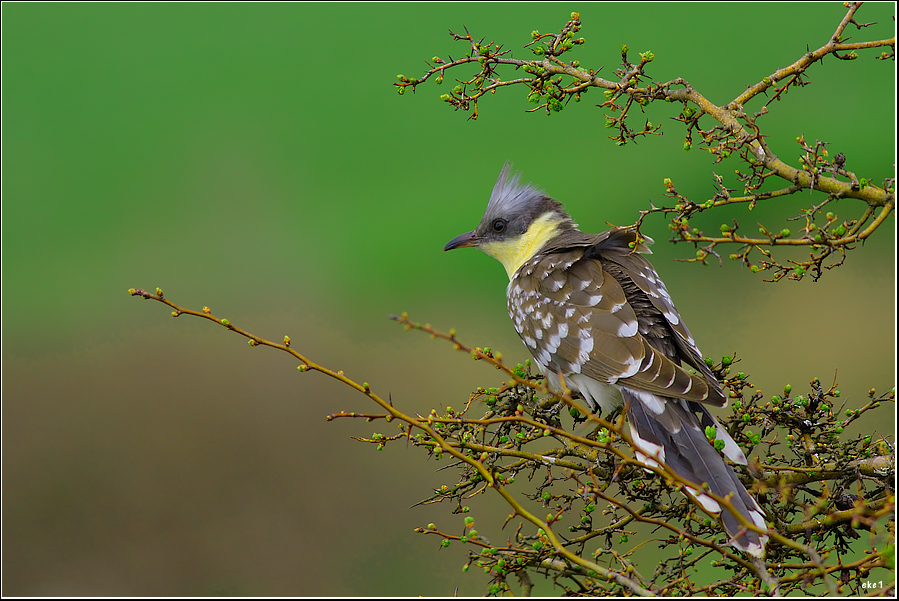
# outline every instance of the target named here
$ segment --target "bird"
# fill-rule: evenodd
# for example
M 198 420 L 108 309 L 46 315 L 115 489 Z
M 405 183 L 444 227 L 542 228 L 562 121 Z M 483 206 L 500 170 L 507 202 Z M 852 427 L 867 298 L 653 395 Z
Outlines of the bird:
M 664 464 L 691 485 L 684 488 L 708 513 L 718 515 L 733 547 L 762 558 L 767 536 L 744 527 L 737 517 L 704 492 L 703 485 L 720 497 L 728 497 L 735 512 L 765 532 L 765 514 L 706 435 L 707 427 L 715 427 L 715 438 L 723 442 L 722 454 L 732 462 L 746 465 L 745 454 L 707 408 L 727 406 L 727 397 L 698 348 L 659 275 L 645 257 L 652 241 L 632 228 L 614 228 L 595 235 L 582 232 L 562 204 L 531 183 L 521 183 L 521 173 L 514 173 L 508 161 L 501 170 L 477 229 L 451 239 L 444 251 L 473 246 L 500 261 L 508 275 L 507 308 L 514 327 L 553 391 L 567 388 L 580 394 L 594 411 L 610 412 L 624 406 L 637 461 L 652 468 Z

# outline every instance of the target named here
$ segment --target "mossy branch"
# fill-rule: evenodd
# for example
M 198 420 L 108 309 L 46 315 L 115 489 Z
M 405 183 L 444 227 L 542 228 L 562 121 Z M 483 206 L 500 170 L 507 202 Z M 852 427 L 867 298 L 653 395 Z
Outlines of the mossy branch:
M 894 400 L 894 392 L 879 396 L 872 390 L 865 406 L 838 418 L 831 401 L 841 395 L 834 382 L 826 391 L 815 378 L 807 395 L 794 395 L 790 386 L 766 403 L 742 372 L 732 374 L 736 358 L 726 357 L 719 363 L 707 361 L 732 398 L 733 413 L 722 424 L 745 449 L 767 447 L 762 465 L 735 466 L 767 512 L 769 541 L 766 561 L 748 560 L 729 547 L 729 540 L 715 520 L 682 492 L 688 483 L 665 467 L 647 468 L 633 459 L 634 449 L 621 415 L 604 419 L 586 411 L 569 392 L 554 396 L 525 363 L 510 367 L 496 351 L 463 345 L 454 332 L 444 333 L 403 316 L 393 318 L 409 330 L 422 331 L 499 370 L 507 380 L 495 387 L 477 389 L 458 412 L 450 407 L 434 409 L 426 416 L 410 415 L 372 391 L 370 386 L 322 365 L 292 347 L 287 335 L 282 343 L 267 340 L 212 314 L 206 306 L 200 312 L 183 308 L 165 298 L 161 290 L 130 289 L 129 294 L 166 304 L 174 317 L 189 315 L 209 320 L 248 339 L 251 346 L 268 346 L 294 356 L 300 372 L 317 371 L 368 397 L 380 413 L 333 413 L 325 419 L 348 418 L 398 423 L 398 433 L 356 438 L 380 449 L 397 441 L 408 441 L 437 460 L 451 456 L 458 481 L 433 491 L 421 504 L 452 502 L 453 512 L 467 515 L 462 535 L 449 533 L 431 524 L 417 532 L 440 537 L 442 547 L 455 541 L 472 546 L 469 559 L 491 575 L 490 593 L 509 592 L 509 577 L 515 575 L 524 593 L 531 590 L 529 571 L 553 574 L 554 581 L 568 593 L 626 595 L 767 593 L 814 592 L 818 583 L 835 595 L 848 586 L 857 593 L 859 583 L 830 576 L 842 565 L 860 577 L 885 566 L 894 544 L 894 455 L 891 443 L 868 435 L 839 441 L 841 430 L 864 413 Z M 495 547 L 486 536 L 477 532 L 466 501 L 493 490 L 512 509 L 506 524 L 520 517 L 514 537 Z M 637 547 L 625 552 L 632 523 L 643 523 L 670 534 L 655 541 L 675 553 L 650 574 L 641 574 L 632 556 Z M 734 574 L 710 586 L 697 586 L 690 568 L 707 553 L 714 553 L 714 564 Z M 843 562 L 859 530 L 871 533 L 873 550 L 862 562 Z M 572 432 L 588 418 L 596 431 L 579 436 Z M 527 474 L 532 486 L 517 491 L 516 476 Z M 793 456 L 776 453 L 783 433 Z M 734 509 L 729 499 L 706 493 L 724 507 Z M 601 543 L 592 555 L 585 554 L 587 543 Z M 741 519 L 744 529 L 759 531 L 755 525 Z M 550 512 L 542 519 L 536 506 Z
M 829 56 L 841 60 L 856 60 L 862 50 L 885 49 L 876 59 L 895 61 L 895 37 L 851 43 L 844 36 L 848 26 L 862 29 L 874 24 L 857 22 L 854 18 L 862 3 L 847 3 L 845 15 L 824 44 L 749 86 L 724 105 L 716 105 L 681 76 L 661 82 L 651 80 L 646 70 L 655 57 L 651 50 L 639 54 L 639 61 L 632 63 L 627 45 L 621 46 L 621 66 L 610 80 L 599 76 L 600 69 L 591 69 L 563 56 L 586 42 L 579 34 L 582 25 L 579 13 L 573 13 L 558 33 L 531 32 L 531 41 L 523 46 L 535 56 L 528 59 L 515 58 L 503 45 L 474 38 L 466 28 L 464 35 L 450 32 L 452 39 L 465 44 L 465 56 L 445 61 L 435 55 L 422 77 L 399 76 L 394 84 L 400 95 L 432 79 L 441 85 L 449 71 L 455 74 L 465 65 L 477 65 L 475 76 L 456 78 L 457 85 L 439 97 L 455 109 L 470 113 L 469 119 L 478 119 L 478 103 L 503 88 L 524 86 L 527 100 L 537 105 L 526 112 L 542 111 L 549 116 L 580 100 L 592 89 L 601 89 L 605 100 L 596 106 L 606 110 L 606 126 L 617 133 L 608 137 L 623 146 L 641 137 L 663 134 L 661 125 L 654 125 L 643 117 L 644 108 L 655 102 L 672 103 L 680 107 L 672 118 L 686 127 L 684 150 L 690 150 L 696 142 L 712 155 L 715 164 L 737 155 L 748 168 L 734 170 L 742 195 L 724 185 L 723 177 L 714 174 L 718 189 L 713 197 L 697 202 L 678 194 L 670 177 L 665 180 L 665 193 L 675 204 L 641 211 L 634 225 L 639 228 L 649 214 L 660 213 L 668 217 L 673 241 L 693 244 L 697 254 L 686 261 L 706 264 L 709 258 L 722 259 L 716 248 L 723 245 L 739 245 L 739 250 L 728 255 L 756 272 L 770 271 L 770 281 L 799 280 L 809 273 L 816 281 L 827 270 L 842 265 L 849 250 L 872 235 L 893 212 L 895 205 L 895 174 L 891 174 L 879 185 L 846 169 L 847 157 L 840 152 L 831 160 L 824 141 L 808 144 L 800 133 L 796 139 L 803 152 L 792 166 L 774 154 L 766 142 L 760 121 L 774 101 L 781 100 L 789 90 L 807 86 L 806 71 Z M 709 235 L 689 223 L 690 219 L 706 211 L 733 204 L 746 204 L 750 211 L 758 204 L 806 190 L 824 192 L 827 198 L 794 218 L 806 222 L 799 237 L 792 237 L 788 228 L 767 228 L 759 223 L 761 238 L 743 235 L 737 222 L 720 225 L 721 235 Z M 842 219 L 822 208 L 840 199 L 858 199 L 865 204 L 859 215 Z M 808 259 L 782 262 L 772 257 L 772 247 L 803 247 L 811 251 Z M 752 101 L 771 93 L 769 100 L 753 115 L 744 108 Z M 789 185 L 776 191 L 762 189 L 771 176 Z M 503 71 L 513 69 L 515 77 L 505 78 Z

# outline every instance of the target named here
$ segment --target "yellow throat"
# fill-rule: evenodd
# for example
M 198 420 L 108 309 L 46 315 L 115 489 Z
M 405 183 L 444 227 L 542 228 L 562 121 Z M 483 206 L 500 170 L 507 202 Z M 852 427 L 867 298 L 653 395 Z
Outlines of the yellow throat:
M 561 219 L 555 212 L 547 212 L 532 222 L 527 231 L 519 236 L 509 239 L 500 241 L 480 243 L 479 248 L 499 261 L 505 269 L 510 280 L 521 266 L 539 252 L 548 241 L 557 235 L 558 227 Z

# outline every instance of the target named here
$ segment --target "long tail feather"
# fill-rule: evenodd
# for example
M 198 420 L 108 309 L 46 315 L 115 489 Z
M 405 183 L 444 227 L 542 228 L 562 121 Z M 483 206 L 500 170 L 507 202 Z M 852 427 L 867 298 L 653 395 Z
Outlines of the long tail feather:
M 732 493 L 731 504 L 742 517 L 761 528 L 765 528 L 764 514 L 757 502 L 746 490 L 731 468 L 708 441 L 697 416 L 688 410 L 684 401 L 659 397 L 646 393 L 622 389 L 622 394 L 628 406 L 628 415 L 632 437 L 641 452 L 636 457 L 646 465 L 666 464 L 671 470 L 697 487 L 687 491 L 708 511 L 720 514 L 721 521 L 734 546 L 760 558 L 768 537 L 746 529 L 728 509 L 721 508 L 718 502 L 702 492 L 702 484 L 707 483 L 711 492 L 723 498 Z

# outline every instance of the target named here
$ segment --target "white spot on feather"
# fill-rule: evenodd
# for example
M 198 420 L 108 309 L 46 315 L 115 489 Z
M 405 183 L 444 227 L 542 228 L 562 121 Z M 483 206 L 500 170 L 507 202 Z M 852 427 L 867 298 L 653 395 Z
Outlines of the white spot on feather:
M 747 464 L 746 458 L 743 452 L 724 427 L 718 421 L 714 416 L 710 416 L 716 428 L 716 439 L 724 441 L 724 446 L 721 453 L 731 461 L 743 465 Z
M 629 357 L 625 363 L 626 369 L 618 375 L 618 378 L 624 378 L 629 377 L 634 375 L 638 372 L 642 362 L 641 360 L 634 357 Z
M 663 447 L 645 440 L 641 438 L 635 427 L 629 427 L 630 435 L 637 449 L 635 454 L 638 461 L 649 467 L 660 467 L 660 462 L 664 463 L 665 459 L 665 451 Z
M 547 342 L 546 350 L 551 353 L 555 353 L 558 349 L 561 341 L 560 337 L 556 334 L 551 334 Z
M 717 501 L 716 501 L 707 495 L 692 487 L 686 486 L 684 490 L 692 496 L 698 501 L 705 511 L 712 513 L 720 513 L 721 508 Z
M 588 296 L 587 303 L 587 305 L 592 307 L 597 305 L 598 303 L 602 301 L 603 297 L 602 295 L 594 295 L 596 296 L 590 295 L 592 296 Z
M 569 374 L 568 381 L 571 388 L 580 392 L 593 410 L 598 406 L 603 413 L 607 413 L 623 405 L 623 400 L 617 387 L 608 385 L 582 374 Z
M 617 336 L 624 338 L 629 338 L 633 336 L 637 333 L 638 324 L 636 320 L 629 322 L 623 322 L 619 327 L 617 332 Z
M 662 415 L 665 411 L 665 400 L 653 394 L 643 391 L 633 390 L 629 388 L 628 389 L 644 406 L 647 409 L 655 415 Z
M 579 342 L 579 349 L 578 360 L 582 366 L 590 360 L 590 353 L 593 349 L 594 344 L 592 338 L 582 338 Z

